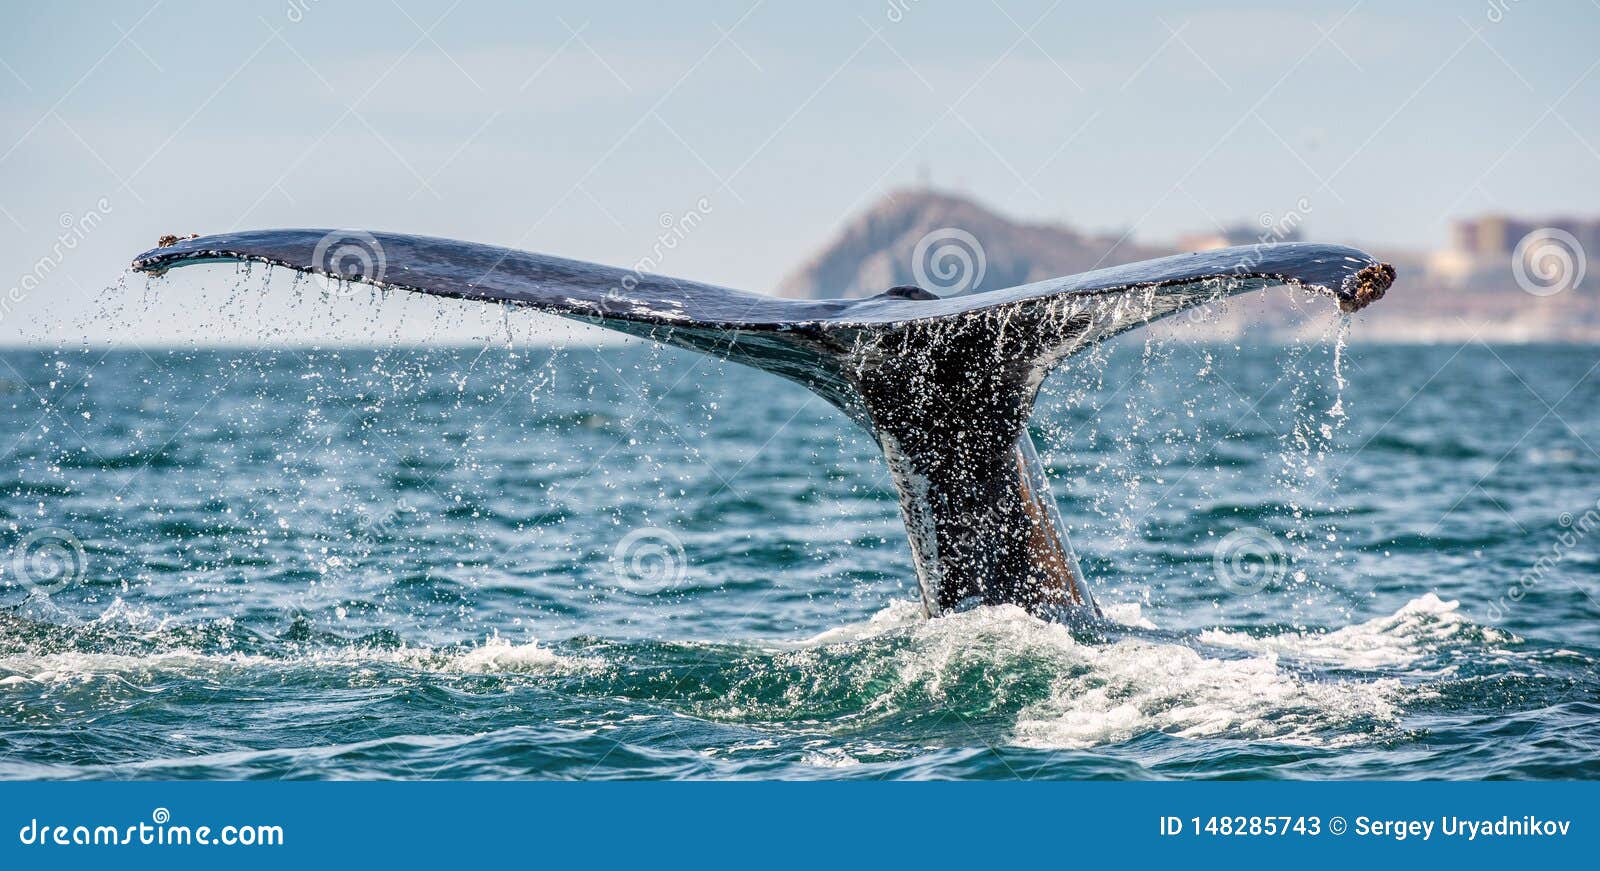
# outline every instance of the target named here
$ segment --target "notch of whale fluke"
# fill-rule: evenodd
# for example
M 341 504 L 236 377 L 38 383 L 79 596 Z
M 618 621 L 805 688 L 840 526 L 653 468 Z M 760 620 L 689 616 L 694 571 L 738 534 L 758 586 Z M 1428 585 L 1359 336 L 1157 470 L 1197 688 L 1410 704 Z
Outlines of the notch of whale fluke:
M 889 288 L 876 296 L 878 298 L 904 299 L 925 301 L 938 299 L 939 296 L 917 285 L 900 285 Z
M 1050 371 L 1098 343 L 1152 321 L 1229 296 L 1282 284 L 1332 295 L 1345 311 L 1357 311 L 1383 296 L 1396 278 L 1393 268 L 1347 246 L 1297 243 L 1230 248 L 1161 258 L 997 290 L 940 295 L 903 285 L 865 299 L 785 299 L 517 250 L 429 237 L 358 230 L 257 230 L 178 240 L 138 255 L 132 267 L 154 274 L 185 264 L 248 260 L 391 289 L 528 307 L 750 365 L 804 385 L 843 411 L 881 446 L 898 493 L 925 609 L 932 616 L 978 604 L 1016 604 L 1043 618 L 1070 619 L 1099 616 L 1026 426 L 1039 388 Z

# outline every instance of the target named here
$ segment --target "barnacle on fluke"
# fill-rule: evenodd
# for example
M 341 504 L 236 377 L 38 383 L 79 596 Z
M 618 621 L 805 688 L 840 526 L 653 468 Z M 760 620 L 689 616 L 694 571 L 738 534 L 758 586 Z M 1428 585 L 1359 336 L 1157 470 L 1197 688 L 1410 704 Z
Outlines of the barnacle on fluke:
M 1383 297 L 1396 278 L 1396 272 L 1393 266 L 1387 263 L 1378 262 L 1363 268 L 1347 280 L 1346 294 L 1340 298 L 1339 303 L 1341 310 L 1348 313 L 1358 311 Z

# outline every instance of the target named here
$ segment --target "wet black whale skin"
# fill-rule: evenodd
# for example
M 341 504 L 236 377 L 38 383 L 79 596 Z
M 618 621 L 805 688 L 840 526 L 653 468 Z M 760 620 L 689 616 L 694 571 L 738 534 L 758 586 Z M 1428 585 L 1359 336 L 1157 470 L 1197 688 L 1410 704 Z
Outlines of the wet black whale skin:
M 889 294 L 859 299 L 797 300 L 754 294 L 706 284 L 501 247 L 440 238 L 383 232 L 363 233 L 379 245 L 381 266 L 362 274 L 355 258 L 318 264 L 333 248 L 318 248 L 328 238 L 351 238 L 348 231 L 321 229 L 286 229 L 239 232 L 187 239 L 142 253 L 132 262 L 135 269 L 154 272 L 206 260 L 255 260 L 340 278 L 465 299 L 514 302 L 565 315 L 607 317 L 666 326 L 694 325 L 749 330 L 782 330 L 802 323 L 859 325 L 948 316 L 1032 298 L 1102 294 L 1136 287 L 1184 285 L 1208 279 L 1261 279 L 1274 284 L 1294 284 L 1333 295 L 1342 301 L 1354 299 L 1352 280 L 1362 269 L 1378 265 L 1370 255 L 1347 246 L 1301 243 L 1236 247 L 1165 257 L 997 290 L 965 293 L 928 300 Z
M 305 229 L 256 231 L 187 239 L 143 253 L 132 265 L 150 273 L 194 263 L 236 260 L 263 262 L 375 285 L 457 298 L 522 305 L 732 359 L 805 384 L 868 430 L 883 448 L 896 482 L 928 613 L 937 614 L 974 603 L 1019 605 L 1043 617 L 1098 613 L 1070 548 L 1025 426 L 1040 383 L 1051 368 L 1097 342 L 1142 324 L 1225 296 L 1283 283 L 1331 295 L 1348 311 L 1383 296 L 1394 270 L 1353 247 L 1301 243 L 1240 247 L 1167 257 L 1002 289 L 938 297 L 903 286 L 863 299 L 807 300 L 785 299 L 494 246 L 402 234 Z

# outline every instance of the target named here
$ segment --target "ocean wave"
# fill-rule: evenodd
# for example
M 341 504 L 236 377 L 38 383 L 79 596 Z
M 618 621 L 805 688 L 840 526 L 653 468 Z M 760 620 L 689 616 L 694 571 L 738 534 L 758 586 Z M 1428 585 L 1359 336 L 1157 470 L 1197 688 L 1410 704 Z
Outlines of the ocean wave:
M 1378 741 L 1397 732 L 1405 701 L 1428 692 L 1393 675 L 1331 675 L 1306 666 L 1304 660 L 1321 660 L 1349 669 L 1417 661 L 1457 636 L 1489 637 L 1457 614 L 1454 605 L 1427 595 L 1386 616 L 1340 630 L 1260 638 L 1220 629 L 1188 637 L 1157 633 L 1135 603 L 1106 608 L 1119 627 L 1104 638 L 1038 620 L 1015 606 L 980 608 L 925 621 L 916 602 L 897 601 L 864 621 L 721 663 L 716 693 L 686 705 L 691 714 L 719 721 L 776 724 L 825 718 L 836 735 L 881 729 L 930 732 L 931 724 L 955 724 L 952 734 L 970 740 L 972 722 L 1002 726 L 1001 742 L 1028 748 L 1086 748 L 1117 744 L 1157 732 L 1181 738 L 1216 738 L 1340 746 Z
M 1199 640 L 1211 645 L 1258 653 L 1269 653 L 1351 669 L 1368 670 L 1389 667 L 1414 666 L 1437 657 L 1454 647 L 1470 644 L 1494 649 L 1517 640 L 1507 633 L 1472 623 L 1459 611 L 1459 601 L 1446 601 L 1431 592 L 1408 602 L 1392 614 L 1330 631 L 1298 631 L 1272 635 L 1261 635 L 1223 629 L 1202 631 Z
M 535 640 L 513 642 L 494 633 L 477 643 L 440 647 L 362 642 L 298 644 L 267 652 L 217 648 L 244 647 L 256 640 L 235 631 L 232 620 L 221 620 L 204 627 L 175 626 L 116 600 L 94 621 L 70 628 L 13 616 L 0 623 L 0 689 L 31 684 L 63 684 L 107 677 L 152 680 L 164 677 L 197 678 L 302 669 L 353 669 L 382 665 L 446 675 L 525 674 L 565 674 L 602 667 L 601 661 L 559 654 Z
M 1385 616 L 1338 629 L 1257 635 L 1225 628 L 1186 634 L 1157 631 L 1136 603 L 1107 604 L 1111 626 L 1084 630 L 1042 621 L 1013 606 L 986 607 L 927 620 L 916 601 L 894 601 L 868 618 L 794 641 L 755 643 L 573 640 L 552 646 L 491 635 L 479 642 L 435 647 L 333 640 L 313 632 L 266 649 L 248 649 L 245 636 L 226 621 L 203 629 L 174 626 L 117 603 L 89 626 L 45 628 L 14 618 L 0 629 L 0 694 L 107 682 L 132 697 L 172 679 L 243 683 L 280 681 L 287 672 L 364 686 L 379 682 L 428 683 L 429 676 L 524 676 L 562 681 L 564 693 L 637 705 L 787 740 L 823 736 L 794 757 L 798 765 L 849 768 L 869 760 L 838 744 L 868 737 L 875 743 L 962 746 L 981 733 L 993 744 L 1035 749 L 1099 749 L 1151 735 L 1331 747 L 1378 743 L 1399 733 L 1406 703 L 1429 697 L 1427 665 L 1455 648 L 1505 648 L 1513 637 L 1469 622 L 1454 603 L 1427 593 Z

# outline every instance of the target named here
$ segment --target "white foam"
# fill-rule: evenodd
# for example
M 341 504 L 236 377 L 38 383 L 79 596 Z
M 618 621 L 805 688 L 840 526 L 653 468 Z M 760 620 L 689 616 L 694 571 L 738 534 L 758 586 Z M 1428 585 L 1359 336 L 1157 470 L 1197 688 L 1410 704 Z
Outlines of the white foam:
M 840 626 L 792 643 L 788 646 L 806 648 L 859 641 L 879 636 L 894 630 L 921 625 L 927 622 L 920 603 L 908 600 L 894 600 L 865 621 Z M 1104 615 L 1108 620 L 1129 627 L 1155 629 L 1155 625 L 1142 615 L 1142 607 L 1138 602 L 1116 603 L 1100 602 Z
M 826 768 L 847 768 L 859 766 L 862 762 L 844 751 L 836 748 L 829 748 L 821 750 L 808 751 L 801 758 L 801 763 L 813 767 Z
M 1137 602 L 1114 603 L 1100 602 L 1104 617 L 1113 622 L 1126 626 L 1153 630 L 1157 628 L 1155 624 L 1143 616 L 1141 604 Z
M 24 652 L 0 658 L 0 674 L 8 675 L 0 685 L 17 686 L 27 683 L 55 685 L 90 681 L 105 677 L 123 677 L 161 672 L 178 672 L 192 674 L 256 668 L 279 662 L 265 657 L 237 654 L 202 654 L 184 649 L 158 653 L 133 655 L 70 651 L 39 654 Z
M 536 641 L 518 644 L 493 636 L 479 646 L 446 657 L 443 670 L 470 673 L 521 673 L 577 670 L 589 664 L 587 660 L 559 655 L 539 645 Z
M 840 626 L 792 643 L 796 647 L 815 647 L 859 641 L 878 636 L 894 630 L 919 624 L 925 620 L 921 603 L 905 600 L 893 600 L 886 607 L 875 613 L 866 621 Z
M 569 673 L 596 668 L 598 661 L 560 655 L 533 641 L 515 644 L 493 635 L 479 645 L 457 650 L 438 650 L 420 647 L 385 648 L 355 647 L 320 650 L 285 658 L 239 653 L 205 653 L 181 648 L 134 655 L 72 651 L 44 653 L 21 652 L 0 658 L 0 687 L 19 687 L 26 683 L 55 684 L 88 681 L 100 678 L 174 674 L 186 676 L 313 667 L 358 669 L 387 664 L 442 674 Z
M 1512 640 L 1507 634 L 1471 623 L 1459 612 L 1459 602 L 1442 600 L 1430 592 L 1407 603 L 1391 615 L 1330 631 L 1296 632 L 1260 637 L 1229 630 L 1211 630 L 1200 634 L 1201 641 L 1226 648 L 1265 653 L 1269 652 L 1300 660 L 1323 663 L 1354 669 L 1366 669 L 1412 665 L 1433 655 L 1461 636 L 1471 634 L 1493 644 Z
M 1156 731 L 1188 738 L 1219 737 L 1307 744 L 1358 743 L 1399 721 L 1399 703 L 1408 691 L 1398 679 L 1318 680 L 1284 664 L 1270 642 L 1232 633 L 1207 633 L 1250 655 L 1225 658 L 1207 655 L 1187 644 L 1129 637 L 1109 643 L 1077 640 L 1065 626 L 1041 621 L 1014 606 L 981 608 L 932 620 L 920 620 L 915 603 L 901 602 L 882 610 L 871 619 L 807 639 L 809 645 L 856 643 L 884 634 L 904 635 L 909 642 L 875 654 L 890 657 L 891 684 L 869 708 L 892 707 L 909 687 L 936 703 L 951 682 L 968 678 L 975 668 L 992 675 L 996 701 L 1046 672 L 1049 682 L 1048 696 L 1021 709 L 1009 739 L 1018 745 L 1045 748 L 1084 748 L 1116 743 Z M 1395 633 L 1409 644 L 1426 645 L 1428 636 L 1410 630 L 1456 619 L 1453 605 L 1425 597 L 1389 617 L 1321 636 L 1339 651 L 1393 650 L 1369 640 Z M 1109 618 L 1132 627 L 1152 628 L 1136 605 L 1106 607 Z
M 734 689 L 713 718 L 814 718 L 816 693 L 869 692 L 858 715 L 867 721 L 901 718 L 910 707 L 980 703 L 1017 711 L 1007 740 L 1029 747 L 1084 748 L 1116 743 L 1155 732 L 1190 738 L 1229 738 L 1337 746 L 1382 738 L 1398 727 L 1402 703 L 1429 691 L 1390 676 L 1321 679 L 1303 663 L 1328 663 L 1352 671 L 1408 666 L 1407 678 L 1422 674 L 1414 664 L 1454 645 L 1503 641 L 1510 636 L 1469 623 L 1454 603 L 1430 594 L 1414 599 L 1391 615 L 1332 631 L 1284 633 L 1263 638 L 1225 629 L 1200 633 L 1198 645 L 1129 633 L 1114 642 L 1077 638 L 1064 626 L 1038 620 L 1015 606 L 983 608 L 926 621 L 916 601 L 896 601 L 865 620 L 786 645 L 777 654 L 781 665 L 807 676 L 787 690 L 777 712 Z M 347 668 L 366 675 L 376 665 L 447 674 L 559 674 L 602 669 L 605 661 L 559 654 L 533 640 L 514 642 L 492 635 L 476 646 L 441 648 L 340 647 L 281 656 L 168 649 L 153 653 L 21 652 L 0 657 L 0 693 L 37 692 L 40 687 L 106 678 L 142 682 L 161 672 L 222 678 L 243 671 L 279 672 L 310 667 Z M 1115 622 L 1149 629 L 1136 604 L 1106 607 Z M 822 747 L 806 764 L 836 766 L 859 761 L 861 754 L 828 755 Z
M 1397 718 L 1396 700 L 1402 688 L 1397 680 L 1319 682 L 1307 680 L 1281 667 L 1275 654 L 1239 659 L 1212 659 L 1182 645 L 1123 640 L 1107 646 L 1078 648 L 1084 668 L 1053 681 L 1049 698 L 1020 712 L 1013 739 L 1022 746 L 1080 748 L 1124 741 L 1154 730 L 1187 738 L 1224 737 L 1308 744 L 1358 719 L 1393 723 Z M 1353 743 L 1362 739 L 1359 734 L 1341 732 L 1333 743 Z

